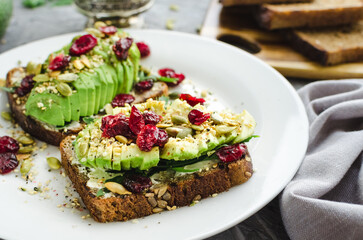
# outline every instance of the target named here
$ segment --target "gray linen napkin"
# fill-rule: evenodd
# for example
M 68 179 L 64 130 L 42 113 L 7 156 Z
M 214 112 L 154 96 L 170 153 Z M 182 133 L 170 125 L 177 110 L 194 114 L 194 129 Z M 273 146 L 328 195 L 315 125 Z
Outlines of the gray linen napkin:
M 325 81 L 312 83 L 299 90 L 299 94 L 305 105 L 310 124 L 310 134 L 308 150 L 300 168 L 292 181 L 287 185 L 281 197 L 280 204 L 283 221 L 289 236 L 293 239 L 317 239 L 321 240 L 328 239 L 363 239 L 363 168 L 362 164 L 363 156 L 363 80 L 340 80 L 338 81 Z

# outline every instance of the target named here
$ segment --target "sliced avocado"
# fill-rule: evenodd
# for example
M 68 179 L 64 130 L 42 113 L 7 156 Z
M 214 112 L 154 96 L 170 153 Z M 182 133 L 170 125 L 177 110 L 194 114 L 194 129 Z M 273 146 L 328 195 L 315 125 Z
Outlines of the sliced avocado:
M 107 143 L 107 146 L 106 144 L 105 149 L 103 153 L 103 165 L 105 169 L 112 169 L 112 164 L 111 162 L 113 150 L 113 146 L 111 144 Z
M 140 57 L 141 57 L 140 52 L 136 44 L 134 43 L 133 43 L 129 50 L 129 56 L 132 62 L 134 67 L 133 76 L 133 80 L 136 81 L 137 81 L 139 69 L 139 65 Z
M 98 74 L 96 73 L 92 73 L 92 75 L 90 77 L 92 82 L 93 82 L 95 89 L 95 100 L 94 109 L 93 113 L 96 114 L 103 106 L 101 107 L 100 103 L 101 95 L 103 90 L 102 88 L 103 84 L 99 78 Z
M 80 94 L 78 94 L 78 91 L 69 96 L 70 101 L 71 115 L 71 120 L 74 121 L 78 121 L 80 118 Z
M 238 131 L 238 136 L 234 139 L 233 144 L 238 143 L 239 143 L 252 136 L 254 132 L 254 128 L 256 127 L 256 123 L 253 117 L 248 112 L 244 110 L 242 114 L 243 119 L 243 123 L 241 127 Z
M 102 102 L 101 106 L 103 107 L 105 104 L 111 102 L 113 98 L 113 87 L 114 83 L 112 78 L 109 77 L 109 75 L 106 75 L 106 70 L 104 70 L 108 67 L 104 66 L 107 64 L 105 64 L 96 69 L 94 70 L 98 73 L 101 80 L 105 85 L 105 89 L 102 92 L 103 97 L 104 95 L 104 102 Z
M 72 83 L 74 87 L 77 91 L 77 93 L 79 96 L 80 116 L 87 116 L 88 110 L 88 87 L 84 81 L 83 82 L 82 78 L 78 78 L 77 80 L 72 82 Z
M 95 68 L 95 72 L 97 73 L 98 79 L 101 85 L 100 99 L 99 108 L 99 109 L 103 108 L 106 103 L 107 103 L 108 87 L 108 81 L 106 81 L 106 77 L 102 69 L 100 68 Z
M 118 170 L 119 172 L 122 168 L 121 167 L 121 154 L 122 148 L 119 146 L 113 146 L 112 159 L 112 169 L 114 170 Z
M 96 158 L 98 149 L 99 141 L 95 140 L 97 139 L 93 139 L 90 142 L 89 150 L 87 156 L 87 163 L 93 167 L 97 167 Z
M 103 144 L 99 144 L 97 147 L 97 153 L 95 158 L 96 166 L 99 168 L 104 168 L 103 152 L 105 151 L 105 146 Z
M 117 90 L 116 95 L 121 93 L 122 92 L 122 88 L 124 83 L 124 69 L 121 62 L 118 61 L 116 64 L 116 70 L 117 74 L 118 86 Z
M 91 78 L 92 74 L 85 72 L 83 72 L 79 74 L 79 79 L 81 79 L 87 87 L 87 115 L 85 116 L 89 116 L 94 114 L 95 104 L 95 87 L 93 78 L 92 77 Z
M 124 81 L 122 89 L 122 93 L 129 93 L 127 92 L 131 91 L 133 82 L 133 68 L 131 67 L 132 63 L 130 60 L 122 61 L 122 63 L 124 70 Z
M 30 115 L 43 122 L 56 126 L 64 126 L 65 123 L 64 118 L 63 111 L 65 103 L 64 104 L 64 99 L 61 95 L 46 92 L 40 93 L 35 92 L 37 91 L 32 91 L 27 101 L 25 106 L 26 110 L 26 115 Z
M 122 146 L 121 161 L 122 169 L 128 170 L 131 168 L 136 168 L 140 166 L 143 160 L 143 155 L 141 151 L 136 144 L 129 144 L 131 145 L 126 145 Z
M 117 74 L 116 69 L 112 66 L 108 64 L 105 64 L 104 69 L 107 77 L 112 79 L 113 81 L 113 90 L 112 99 L 113 99 L 117 92 L 118 86 Z
M 151 168 L 152 167 L 156 167 L 159 162 L 160 158 L 159 153 L 159 147 L 153 147 L 151 151 L 147 152 L 142 152 L 143 156 L 143 160 L 139 168 L 141 170 L 146 170 Z

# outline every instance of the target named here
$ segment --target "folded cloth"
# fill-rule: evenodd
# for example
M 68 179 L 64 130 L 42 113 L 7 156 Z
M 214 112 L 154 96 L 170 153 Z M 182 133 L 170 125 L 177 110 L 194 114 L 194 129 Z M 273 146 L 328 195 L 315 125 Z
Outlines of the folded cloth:
M 337 81 L 326 81 L 310 83 L 298 91 L 305 105 L 310 124 L 309 134 L 310 134 L 308 150 L 300 168 L 294 178 L 287 186 L 281 195 L 280 204 L 283 222 L 291 239 L 317 239 L 321 240 L 328 239 L 363 239 L 363 124 L 363 80 L 341 80 Z

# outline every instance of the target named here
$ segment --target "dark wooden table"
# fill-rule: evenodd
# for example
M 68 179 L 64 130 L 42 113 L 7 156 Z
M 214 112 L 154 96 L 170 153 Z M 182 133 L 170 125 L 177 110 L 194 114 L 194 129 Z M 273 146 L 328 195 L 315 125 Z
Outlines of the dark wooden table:
M 5 36 L 0 46 L 0 53 L 23 44 L 36 40 L 48 37 L 66 33 L 81 31 L 84 27 L 87 21 L 86 17 L 77 12 L 74 6 L 53 7 L 49 4 L 35 9 L 26 9 L 21 4 L 21 0 L 15 0 L 13 16 Z M 196 34 L 201 26 L 209 4 L 209 0 L 202 0 L 198 1 L 192 0 L 175 1 L 169 0 L 156 0 L 154 6 L 148 11 L 140 16 L 144 17 L 145 28 L 164 29 L 168 19 L 175 19 L 174 30 Z M 278 196 L 261 210 L 235 227 L 209 238 L 214 240 L 231 239 L 289 239 L 282 222 L 279 206 Z M 289 79 L 295 88 L 297 89 L 306 84 L 306 80 Z M 180 7 L 178 11 L 174 11 L 170 10 L 170 4 L 176 4 Z M 6 73 L 0 73 L 0 77 L 4 77 Z

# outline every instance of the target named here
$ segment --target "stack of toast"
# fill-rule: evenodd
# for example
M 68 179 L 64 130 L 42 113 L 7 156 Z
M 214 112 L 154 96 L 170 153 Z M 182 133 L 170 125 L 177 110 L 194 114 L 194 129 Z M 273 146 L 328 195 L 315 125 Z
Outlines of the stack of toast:
M 253 6 L 254 16 L 261 28 L 276 32 L 281 32 L 287 39 L 291 46 L 304 55 L 315 61 L 323 65 L 333 65 L 342 63 L 359 61 L 363 60 L 363 47 L 360 40 L 363 36 L 363 1 L 359 0 L 221 0 L 221 3 L 226 7 L 238 5 L 246 7 Z

